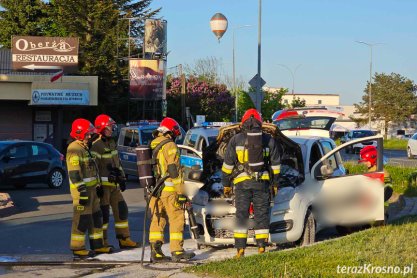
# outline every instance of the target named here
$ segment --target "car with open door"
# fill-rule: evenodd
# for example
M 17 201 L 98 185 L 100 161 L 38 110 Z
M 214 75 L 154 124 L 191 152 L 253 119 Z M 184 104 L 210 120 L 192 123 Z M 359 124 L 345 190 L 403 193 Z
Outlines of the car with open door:
M 294 242 L 305 245 L 313 243 L 318 232 L 327 227 L 348 227 L 380 222 L 384 222 L 384 188 L 383 184 L 384 176 L 382 159 L 382 136 L 375 136 L 351 141 L 341 146 L 337 147 L 332 139 L 326 137 L 310 136 L 286 137 L 274 124 L 263 124 L 263 130 L 271 134 L 281 147 L 282 159 L 278 194 L 271 197 L 270 236 L 270 243 L 279 244 Z M 234 197 L 226 198 L 222 195 L 223 187 L 220 180 L 222 160 L 227 144 L 231 137 L 239 131 L 239 124 L 221 128 L 216 143 L 209 146 L 202 153 L 195 150 L 194 154 L 203 160 L 203 168 L 197 164 L 184 176 L 185 189 L 193 204 L 195 217 L 199 228 L 200 238 L 196 240 L 199 245 L 228 245 L 234 243 L 233 232 L 235 214 Z M 377 171 L 370 173 L 364 167 L 363 172 L 350 174 L 345 169 L 344 164 L 349 162 L 342 159 L 341 152 L 350 145 L 374 140 L 378 142 L 378 164 Z M 255 244 L 253 229 L 253 213 L 248 224 L 248 244 Z M 188 151 L 193 151 L 191 147 L 179 146 Z

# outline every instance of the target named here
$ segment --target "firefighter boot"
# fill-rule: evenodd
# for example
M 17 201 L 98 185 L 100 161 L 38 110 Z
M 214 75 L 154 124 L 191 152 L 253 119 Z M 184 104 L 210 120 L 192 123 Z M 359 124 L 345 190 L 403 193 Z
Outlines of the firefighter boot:
M 130 237 L 128 237 L 126 238 L 117 240 L 119 241 L 119 245 L 120 249 L 130 249 L 137 248 L 139 247 L 139 243 L 135 242 L 130 239 Z
M 85 259 L 90 257 L 94 257 L 95 254 L 94 251 L 90 250 L 81 249 L 83 250 L 74 250 L 73 252 L 73 256 L 74 260 L 76 260 Z
M 108 240 L 106 238 L 104 241 L 104 245 L 103 243 L 104 247 L 109 247 L 113 249 L 114 249 L 114 246 L 109 244 Z
M 174 262 L 178 262 L 182 260 L 188 261 L 188 260 L 192 259 L 195 255 L 195 253 L 193 252 L 187 252 L 183 250 L 179 251 L 176 251 L 171 253 L 172 255 L 172 261 Z
M 237 253 L 235 257 L 237 259 L 244 257 L 245 251 L 245 249 L 243 248 L 239 248 L 238 250 L 237 248 Z
M 151 262 L 166 261 L 170 259 L 169 257 L 165 256 L 161 249 L 163 243 L 161 242 L 163 241 L 156 241 L 155 243 L 151 243 Z
M 261 254 L 265 253 L 265 247 L 258 247 L 258 254 Z
M 113 252 L 113 248 L 108 246 L 107 247 L 97 248 L 99 249 L 94 249 L 95 253 L 98 254 L 109 254 Z

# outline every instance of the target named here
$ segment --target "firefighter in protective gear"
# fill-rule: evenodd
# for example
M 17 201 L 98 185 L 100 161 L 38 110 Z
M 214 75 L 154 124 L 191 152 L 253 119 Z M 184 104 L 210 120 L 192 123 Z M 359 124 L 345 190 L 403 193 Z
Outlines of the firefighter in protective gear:
M 96 193 L 96 187 L 100 186 L 99 179 L 96 169 L 94 159 L 91 155 L 87 147 L 88 141 L 94 131 L 94 127 L 88 120 L 82 119 L 77 119 L 73 122 L 70 136 L 75 140 L 68 145 L 66 160 L 70 185 L 70 190 L 73 201 L 73 217 L 71 235 L 70 247 L 75 257 L 81 258 L 90 257 L 96 254 L 112 252 L 112 249 L 103 246 L 102 213 L 100 209 L 99 200 Z M 89 237 L 90 247 L 93 251 L 86 249 L 85 244 L 85 236 L 88 231 Z
M 110 205 L 112 209 L 115 222 L 115 229 L 120 249 L 139 248 L 138 243 L 131 240 L 128 222 L 128 207 L 121 193 L 126 189 L 126 178 L 122 168 L 116 147 L 116 143 L 112 137 L 114 131 L 116 127 L 115 122 L 112 118 L 104 114 L 102 114 L 96 117 L 95 126 L 97 134 L 97 138 L 93 142 L 91 148 L 91 153 L 96 159 L 103 191 L 99 192 L 100 204 L 103 217 L 103 225 L 104 245 L 109 247 L 108 236 L 108 229 L 110 214 Z
M 249 216 L 249 210 L 252 202 L 253 206 L 255 225 L 255 237 L 259 253 L 264 253 L 269 236 L 269 209 L 270 187 L 277 186 L 277 182 L 280 169 L 280 155 L 276 141 L 269 135 L 262 132 L 262 117 L 256 109 L 250 109 L 243 115 L 241 124 L 242 132 L 237 134 L 230 139 L 225 153 L 223 167 L 222 165 L 224 191 L 225 195 L 230 193 L 232 184 L 234 185 L 236 214 L 236 226 L 234 231 L 235 245 L 238 258 L 244 256 L 248 233 L 248 228 L 247 223 Z
M 368 172 L 375 172 L 377 169 L 377 150 L 375 146 L 366 146 L 360 150 L 360 158 L 358 162 L 360 163 L 364 163 L 367 167 L 368 168 Z M 389 206 L 388 201 L 393 194 L 392 181 L 392 180 L 389 173 L 384 169 L 384 184 L 385 182 L 384 195 L 385 207 Z
M 180 129 L 178 124 L 174 119 L 166 117 L 162 120 L 159 127 L 154 133 L 154 138 L 151 143 L 151 150 L 158 148 L 159 152 L 152 154 L 156 156 L 155 175 L 157 181 L 169 174 L 169 178 L 165 180 L 163 189 L 160 196 L 151 197 L 150 204 L 152 218 L 150 226 L 149 241 L 151 244 L 151 257 L 152 261 L 160 261 L 168 259 L 162 252 L 161 247 L 164 241 L 164 229 L 167 222 L 169 222 L 170 238 L 170 249 L 173 261 L 188 260 L 196 255 L 191 252 L 185 252 L 183 248 L 184 206 L 183 206 L 187 199 L 183 191 L 182 173 L 180 168 L 179 153 L 178 147 L 174 142 L 175 138 L 180 135 Z

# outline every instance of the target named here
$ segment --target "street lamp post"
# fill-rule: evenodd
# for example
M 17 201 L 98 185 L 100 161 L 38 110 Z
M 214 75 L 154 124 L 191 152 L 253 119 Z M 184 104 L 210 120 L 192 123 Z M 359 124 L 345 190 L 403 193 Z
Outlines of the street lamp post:
M 292 92 L 293 98 L 295 98 L 294 94 L 295 82 L 295 76 L 298 69 L 301 65 L 302 64 L 297 65 L 295 69 L 294 70 L 293 72 L 288 66 L 287 66 L 283 64 L 276 64 L 279 66 L 283 67 L 289 71 L 292 77 Z
M 233 57 L 232 55 L 233 63 L 233 74 L 232 72 L 233 78 L 233 89 L 235 96 L 235 120 L 237 123 L 238 119 L 238 93 L 236 89 L 235 69 L 235 30 L 247 27 L 251 27 L 251 25 L 242 25 L 233 28 Z
M 369 86 L 369 90 L 368 109 L 369 107 L 368 116 L 368 121 L 369 129 L 371 129 L 371 117 L 372 99 L 372 72 L 373 50 L 373 46 L 381 44 L 382 43 L 370 43 L 362 41 L 355 41 L 355 42 L 366 45 L 370 48 L 370 69 Z

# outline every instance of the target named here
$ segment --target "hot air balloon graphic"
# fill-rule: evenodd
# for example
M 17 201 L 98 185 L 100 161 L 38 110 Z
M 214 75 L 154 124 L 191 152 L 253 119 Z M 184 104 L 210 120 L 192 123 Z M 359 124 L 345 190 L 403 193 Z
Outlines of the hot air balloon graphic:
M 214 33 L 220 43 L 220 40 L 226 31 L 228 26 L 228 22 L 226 17 L 221 13 L 217 13 L 211 18 L 210 22 L 210 26 L 213 33 Z

